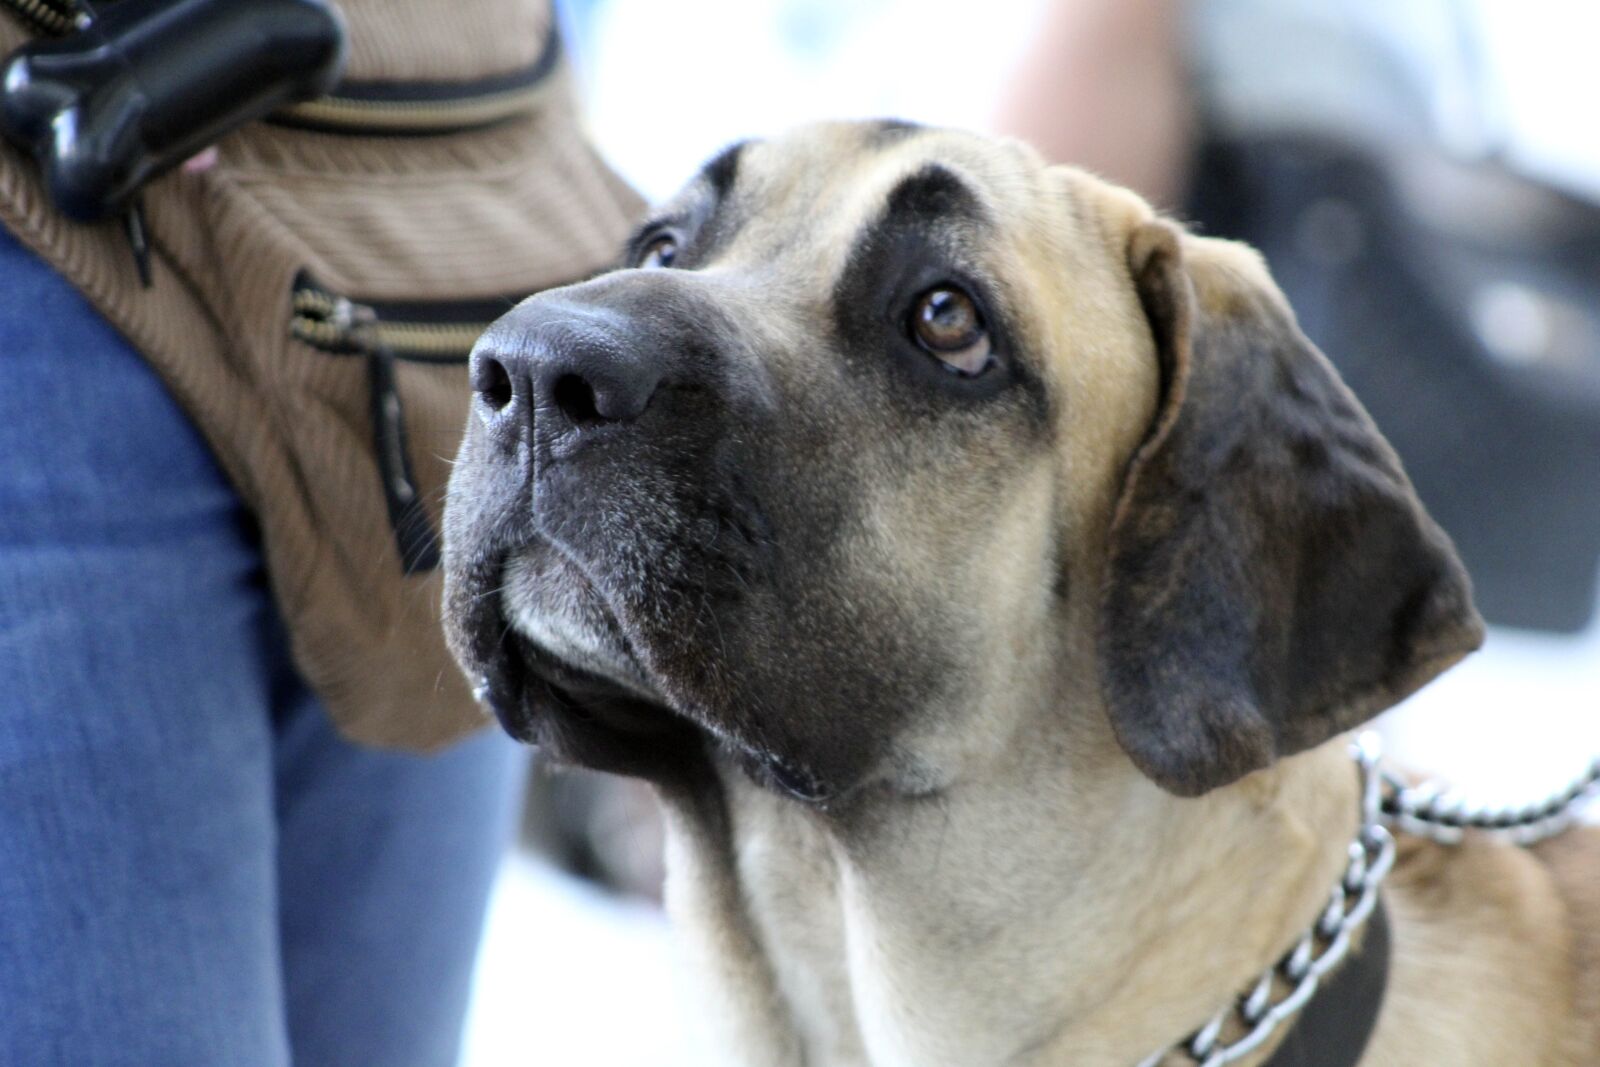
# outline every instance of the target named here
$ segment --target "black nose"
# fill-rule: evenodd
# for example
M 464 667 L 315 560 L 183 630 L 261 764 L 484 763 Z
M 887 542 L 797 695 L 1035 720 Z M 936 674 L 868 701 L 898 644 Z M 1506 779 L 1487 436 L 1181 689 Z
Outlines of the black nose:
M 472 361 L 472 380 L 481 414 L 492 430 L 521 435 L 537 427 L 542 437 L 579 432 L 599 426 L 633 422 L 644 413 L 661 382 L 661 369 L 635 344 L 625 344 L 626 332 L 608 323 L 604 317 L 588 309 L 535 302 L 512 311 L 493 326 L 475 348 Z

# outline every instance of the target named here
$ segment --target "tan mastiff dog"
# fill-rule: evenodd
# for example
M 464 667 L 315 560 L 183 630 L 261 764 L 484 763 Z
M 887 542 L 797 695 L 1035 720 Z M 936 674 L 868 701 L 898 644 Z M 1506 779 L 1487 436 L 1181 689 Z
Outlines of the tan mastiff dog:
M 1187 234 L 1131 194 L 1012 143 L 883 123 L 827 125 L 727 150 L 640 230 L 621 270 L 526 301 L 485 334 L 474 355 L 475 412 L 452 481 L 446 519 L 447 605 L 452 646 L 509 732 L 572 762 L 651 778 L 669 814 L 670 910 L 700 948 L 732 1064 L 754 1067 L 1131 1066 L 1184 1037 L 1243 993 L 1316 920 L 1359 822 L 1358 777 L 1341 734 L 1403 698 L 1478 645 L 1482 631 L 1462 568 L 1364 411 L 1306 339 L 1252 250 Z M 1453 850 L 1407 841 L 1384 890 L 1392 944 L 1375 1032 L 1339 1061 L 1388 1066 L 1600 1064 L 1600 929 L 1592 848 L 1568 834 L 1556 858 L 1480 841 Z M 1290 1025 L 1242 1063 L 1262 1063 Z

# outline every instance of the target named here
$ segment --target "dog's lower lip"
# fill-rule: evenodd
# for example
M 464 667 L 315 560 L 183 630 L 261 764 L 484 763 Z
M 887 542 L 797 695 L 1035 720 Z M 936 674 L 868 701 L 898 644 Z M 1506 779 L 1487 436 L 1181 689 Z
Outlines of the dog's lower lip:
M 517 741 L 528 742 L 533 741 L 533 724 L 523 705 L 525 676 L 511 661 L 510 655 L 502 658 L 480 680 L 474 692 L 481 704 L 488 708 L 505 732 Z
M 511 735 L 521 741 L 535 741 L 539 711 L 530 704 L 559 708 L 561 714 L 604 728 L 642 736 L 672 729 L 684 720 L 662 699 L 643 696 L 628 686 L 568 663 L 513 630 L 503 642 L 499 668 L 487 689 L 489 707 Z
M 569 688 L 518 663 L 515 667 L 502 667 L 481 680 L 476 690 L 479 701 L 491 712 L 507 734 L 519 742 L 533 744 L 539 743 L 535 714 L 526 706 L 530 696 L 539 691 L 550 702 L 558 706 L 562 713 L 586 722 L 598 722 L 586 705 L 585 698 Z M 661 708 L 663 716 L 671 713 Z
M 482 624 L 501 634 L 497 641 L 480 646 L 480 670 L 472 694 L 495 718 L 507 735 L 520 742 L 531 743 L 535 742 L 536 726 L 535 718 L 526 706 L 530 671 L 513 632 L 496 610 Z

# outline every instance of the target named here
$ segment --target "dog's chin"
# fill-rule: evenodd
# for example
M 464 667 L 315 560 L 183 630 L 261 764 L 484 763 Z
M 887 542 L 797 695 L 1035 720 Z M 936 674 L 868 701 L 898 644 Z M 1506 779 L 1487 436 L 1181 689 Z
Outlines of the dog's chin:
M 671 707 L 629 651 L 617 622 L 578 570 L 551 550 L 535 548 L 519 553 L 506 566 L 496 621 L 503 631 L 484 673 L 482 697 L 507 733 L 515 739 L 538 746 L 560 761 L 605 771 L 654 778 L 682 775 L 703 762 L 703 732 Z
M 483 685 L 480 695 L 510 737 L 537 746 L 560 762 L 663 782 L 688 782 L 726 759 L 766 787 L 812 804 L 825 804 L 841 791 L 795 759 L 753 739 L 742 738 L 716 722 L 716 717 L 705 709 L 681 708 L 666 693 L 672 685 L 654 680 L 631 646 L 624 627 L 578 566 L 548 544 L 534 544 L 511 555 L 502 571 L 497 605 L 471 620 L 482 638 L 491 626 L 498 639 L 462 642 L 478 649 Z
M 485 700 L 506 732 L 516 740 L 538 746 L 559 761 L 608 772 L 657 779 L 682 776 L 698 769 L 704 760 L 702 732 L 634 678 L 609 675 L 569 661 L 512 629 L 501 642 L 502 652 L 485 678 Z

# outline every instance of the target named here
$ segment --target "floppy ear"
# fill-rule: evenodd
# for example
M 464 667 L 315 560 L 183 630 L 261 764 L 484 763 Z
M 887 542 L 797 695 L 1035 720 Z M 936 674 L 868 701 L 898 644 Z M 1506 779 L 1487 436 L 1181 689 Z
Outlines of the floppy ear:
M 1463 568 L 1444 532 L 1425 514 L 1393 451 L 1328 362 L 1304 336 L 1255 255 L 1241 246 L 1189 237 L 1162 220 L 1140 223 L 1129 243 L 1129 266 L 1160 354 L 1161 395 L 1154 423 L 1128 466 L 1109 534 L 1099 649 L 1103 688 L 1116 736 L 1135 764 L 1155 782 L 1177 795 L 1197 795 L 1347 730 L 1407 696 L 1481 643 L 1483 631 Z

